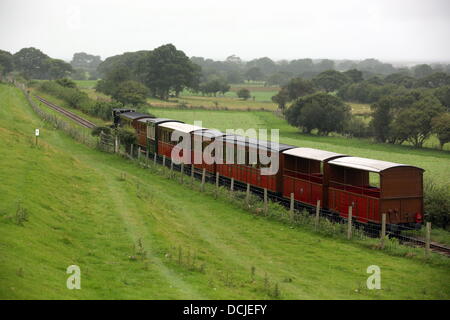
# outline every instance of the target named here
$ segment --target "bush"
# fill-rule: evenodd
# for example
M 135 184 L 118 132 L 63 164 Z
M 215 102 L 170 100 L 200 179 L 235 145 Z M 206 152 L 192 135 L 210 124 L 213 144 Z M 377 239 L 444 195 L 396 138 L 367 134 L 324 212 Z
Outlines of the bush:
M 344 129 L 344 133 L 349 136 L 354 137 L 363 138 L 370 137 L 371 135 L 371 131 L 369 125 L 364 122 L 361 118 L 357 117 L 352 117 L 346 124 Z
M 240 89 L 237 93 L 237 96 L 242 99 L 246 100 L 250 98 L 250 91 L 248 89 L 244 88 Z
M 424 203 L 425 219 L 435 225 L 441 227 L 445 229 L 450 225 L 450 191 L 448 187 L 444 185 L 437 185 L 433 180 L 426 180 L 424 187 Z

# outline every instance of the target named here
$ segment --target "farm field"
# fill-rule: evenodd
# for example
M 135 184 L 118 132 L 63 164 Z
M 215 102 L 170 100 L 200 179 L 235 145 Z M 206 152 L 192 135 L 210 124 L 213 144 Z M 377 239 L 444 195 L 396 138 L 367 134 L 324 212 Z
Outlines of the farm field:
M 435 265 L 409 258 L 391 256 L 382 251 L 368 249 L 356 243 L 324 237 L 309 231 L 253 216 L 223 200 L 218 200 L 137 166 L 116 156 L 88 149 L 37 118 L 19 89 L 0 84 L 0 193 L 2 197 L 0 204 L 0 298 L 17 299 L 229 299 L 267 299 L 271 297 L 264 283 L 278 284 L 280 299 L 450 299 L 450 276 L 448 265 Z M 382 271 L 382 290 L 366 290 L 367 266 L 379 265 Z M 81 267 L 81 290 L 67 290 L 66 285 L 66 267 L 73 264 Z M 28 219 L 20 225 L 13 218 L 19 204 L 28 211 Z M 34 146 L 33 128 L 42 128 L 39 146 Z M 182 264 L 177 263 L 180 247 Z
M 426 178 L 430 177 L 438 183 L 448 183 L 450 179 L 450 152 L 430 149 L 418 149 L 407 146 L 374 143 L 363 139 L 349 139 L 337 136 L 322 136 L 302 134 L 295 128 L 291 126 L 284 120 L 269 112 L 260 112 L 256 111 L 246 112 L 239 111 L 183 110 L 178 110 L 163 108 L 150 108 L 149 111 L 159 117 L 181 120 L 191 124 L 196 120 L 203 120 L 203 127 L 215 128 L 221 130 L 242 128 L 243 129 L 253 128 L 258 129 L 280 129 L 280 142 L 303 147 L 310 147 L 358 156 L 414 165 L 424 168 Z M 447 151 L 450 145 L 446 145 Z

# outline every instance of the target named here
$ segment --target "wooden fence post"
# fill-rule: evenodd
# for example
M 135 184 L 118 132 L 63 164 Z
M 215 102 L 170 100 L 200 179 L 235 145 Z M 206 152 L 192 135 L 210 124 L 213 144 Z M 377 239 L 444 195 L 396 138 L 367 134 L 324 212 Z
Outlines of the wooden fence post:
M 133 158 L 133 146 L 135 145 L 131 144 L 130 151 L 131 158 Z
M 154 165 L 156 165 L 157 159 L 157 154 L 155 151 L 154 156 L 154 160 L 153 158 Z
M 267 216 L 268 210 L 268 203 L 267 188 L 264 188 L 264 211 Z
M 320 209 L 320 205 L 321 201 L 319 200 L 317 200 L 316 210 L 315 219 L 315 225 L 316 229 L 318 228 L 319 224 L 319 219 Z
M 348 240 L 350 240 L 352 236 L 352 206 L 349 206 L 348 209 L 348 227 L 347 236 Z
M 115 149 L 114 147 L 115 153 L 117 153 L 119 152 L 119 139 L 117 133 L 115 136 Z
M 184 164 L 182 161 L 180 170 L 181 174 L 181 183 L 183 184 L 184 169 Z
M 291 219 L 293 219 L 294 211 L 294 203 L 295 205 L 294 198 L 294 193 L 290 193 L 290 211 Z
M 163 155 L 163 164 L 162 162 L 163 166 L 164 167 L 165 167 L 166 157 L 167 156 Z
M 207 169 L 203 168 L 202 173 L 201 187 L 201 191 L 204 192 L 205 176 L 206 170 Z
M 149 151 L 147 147 L 146 154 L 146 166 L 148 169 L 149 165 Z
M 191 164 L 191 185 L 194 181 L 194 173 L 195 171 L 194 164 Z
M 430 251 L 431 237 L 431 222 L 427 222 L 426 225 L 426 243 L 425 248 L 427 259 L 430 255 Z
M 139 165 L 140 163 L 141 149 L 140 145 L 138 148 L 138 156 L 137 157 Z
M 234 191 L 234 178 L 231 178 L 231 180 L 230 191 Z
M 382 213 L 382 221 L 381 238 L 381 249 L 384 249 L 385 245 L 386 229 L 386 213 Z
M 246 204 L 249 205 L 250 195 L 250 185 L 251 184 L 247 183 L 246 194 Z
M 173 174 L 173 162 L 171 159 L 170 164 L 170 170 L 169 177 L 172 178 Z

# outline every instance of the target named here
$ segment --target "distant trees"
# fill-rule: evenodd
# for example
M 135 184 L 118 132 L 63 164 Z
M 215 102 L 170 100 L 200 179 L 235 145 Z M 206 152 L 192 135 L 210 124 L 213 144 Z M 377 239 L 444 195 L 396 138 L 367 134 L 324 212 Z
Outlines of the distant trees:
M 415 66 L 413 69 L 414 76 L 417 78 L 420 78 L 425 77 L 433 73 L 433 70 L 431 66 L 427 64 L 422 64 Z
M 313 82 L 317 87 L 322 89 L 327 92 L 331 92 L 336 90 L 343 86 L 351 81 L 349 77 L 345 74 L 334 70 L 328 70 L 321 73 L 314 77 Z
M 177 97 L 184 88 L 198 89 L 200 77 L 200 68 L 189 60 L 183 51 L 177 50 L 171 43 L 157 48 L 153 51 L 147 52 L 139 59 L 136 71 L 138 79 L 149 88 L 152 95 L 161 99 L 168 99 L 170 90 L 174 92 Z
M 74 70 L 74 76 L 78 78 L 85 78 L 87 72 L 89 79 L 96 80 L 98 77 L 97 67 L 102 63 L 101 57 L 99 56 L 88 54 L 84 52 L 80 52 L 74 54 L 71 62 L 70 63 Z
M 223 79 L 218 78 L 214 78 L 206 82 L 202 83 L 201 83 L 199 87 L 199 91 L 204 95 L 212 95 L 216 96 L 219 91 L 222 95 L 223 95 L 231 89 L 230 85 Z
M 316 129 L 320 135 L 328 135 L 331 131 L 339 132 L 343 131 L 346 123 L 350 118 L 350 109 L 342 100 L 335 96 L 321 92 L 320 92 L 302 97 L 296 100 L 291 107 L 286 110 L 285 115 L 288 122 L 292 125 L 301 128 L 303 132 L 310 133 L 314 129 Z
M 38 49 L 32 47 L 28 48 L 24 48 L 13 55 L 14 69 L 22 73 L 26 77 L 32 79 L 54 79 L 68 76 L 73 70 L 70 64 L 58 59 L 52 59 Z
M 12 54 L 7 51 L 0 50 L 0 75 L 5 74 L 6 74 L 12 71 L 14 67 L 13 58 Z
M 251 95 L 249 90 L 245 88 L 243 88 L 238 91 L 237 92 L 237 96 L 242 99 L 246 100 L 250 98 L 251 96 Z
M 136 106 L 140 104 L 144 104 L 146 100 L 148 93 L 148 89 L 142 84 L 136 81 L 131 80 L 127 80 L 119 83 L 116 90 L 113 92 L 112 97 L 125 105 L 132 104 L 130 105 Z
M 439 140 L 440 144 L 440 148 L 442 151 L 444 144 L 450 142 L 450 113 L 446 112 L 433 118 L 431 123 L 432 125 L 432 130 L 437 136 Z
M 263 80 L 264 76 L 264 75 L 260 68 L 258 67 L 251 67 L 245 72 L 245 76 L 248 81 L 254 80 L 253 81 Z
M 292 101 L 300 97 L 313 93 L 315 90 L 312 82 L 308 80 L 305 80 L 301 78 L 293 78 L 284 86 L 281 89 L 276 95 L 272 97 L 272 101 L 278 104 L 278 107 L 283 110 L 288 102 Z
M 415 147 L 421 147 L 424 141 L 429 137 L 433 130 L 432 119 L 443 113 L 445 109 L 437 98 L 428 92 L 420 90 L 413 91 L 396 95 L 390 95 L 383 97 L 376 103 L 371 106 L 373 113 L 372 126 L 374 130 L 374 135 L 377 140 L 381 142 L 400 143 L 407 141 L 411 142 Z

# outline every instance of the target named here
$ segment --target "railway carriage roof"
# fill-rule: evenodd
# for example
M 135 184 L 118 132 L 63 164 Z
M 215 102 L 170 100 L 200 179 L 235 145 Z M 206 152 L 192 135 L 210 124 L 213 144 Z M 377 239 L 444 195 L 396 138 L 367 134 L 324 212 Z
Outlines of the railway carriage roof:
M 151 122 L 157 124 L 165 122 L 180 122 L 181 124 L 181 121 L 171 119 L 163 118 L 141 118 L 143 119 L 139 119 L 138 122 L 142 122 L 144 123 Z
M 171 122 L 167 122 L 160 125 L 160 127 L 162 127 L 172 129 L 181 132 L 186 133 L 190 133 L 194 131 L 199 130 L 206 129 L 201 127 L 189 124 L 172 121 Z
M 121 113 L 119 116 L 122 118 L 133 120 L 135 120 L 143 118 L 154 118 L 153 116 L 146 114 L 135 112 L 124 112 L 126 113 Z
M 268 149 L 272 151 L 281 152 L 290 149 L 295 148 L 295 146 L 284 144 L 268 141 L 260 140 L 238 135 L 225 135 L 217 139 L 225 142 L 232 143 L 238 145 L 253 147 L 259 149 Z
M 209 138 L 215 138 L 225 136 L 226 134 L 218 130 L 212 129 L 204 129 L 206 130 L 196 131 L 192 134 L 194 135 L 203 136 Z
M 345 155 L 328 151 L 321 150 L 319 149 L 308 148 L 298 147 L 300 148 L 295 148 L 287 150 L 283 152 L 285 155 L 289 155 L 302 158 L 320 161 L 325 161 L 334 158 L 338 157 L 345 156 Z
M 329 161 L 329 164 L 358 169 L 366 171 L 375 172 L 379 173 L 391 168 L 398 167 L 410 167 L 422 170 L 424 169 L 408 165 L 384 161 L 365 158 L 355 157 L 343 157 Z

